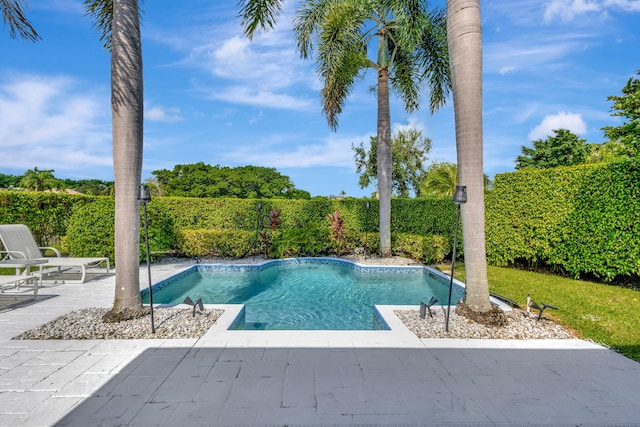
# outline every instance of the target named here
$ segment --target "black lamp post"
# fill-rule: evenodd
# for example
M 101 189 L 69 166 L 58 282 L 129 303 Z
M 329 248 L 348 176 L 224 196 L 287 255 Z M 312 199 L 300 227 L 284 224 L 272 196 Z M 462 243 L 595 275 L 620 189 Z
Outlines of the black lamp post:
M 365 242 L 364 255 L 365 261 L 367 257 L 368 245 L 368 221 L 369 217 L 370 201 L 366 201 L 366 206 L 365 227 Z
M 256 230 L 256 247 L 260 242 L 260 231 L 261 225 L 262 213 L 261 215 L 263 205 L 261 201 L 260 200 L 257 204 L 257 209 Z M 254 249 L 255 251 L 255 246 Z
M 153 309 L 153 300 L 151 276 L 150 263 L 150 252 L 149 245 L 148 230 L 147 211 L 146 206 L 151 200 L 151 196 L 149 188 L 146 185 L 142 184 L 139 187 L 138 201 L 142 204 L 143 208 L 143 212 L 145 232 L 146 256 L 148 275 L 149 296 L 149 300 L 151 313 L 151 327 L 152 333 L 156 333 L 155 332 Z
M 452 290 L 454 274 L 456 253 L 457 240 L 459 220 L 460 216 L 461 205 L 467 202 L 467 197 L 466 186 L 462 186 L 458 185 L 454 194 L 453 198 L 453 202 L 457 205 L 456 224 L 455 226 L 454 241 L 452 253 L 452 261 L 450 281 L 449 287 L 448 304 L 446 316 L 445 329 L 448 333 L 451 301 L 452 295 Z

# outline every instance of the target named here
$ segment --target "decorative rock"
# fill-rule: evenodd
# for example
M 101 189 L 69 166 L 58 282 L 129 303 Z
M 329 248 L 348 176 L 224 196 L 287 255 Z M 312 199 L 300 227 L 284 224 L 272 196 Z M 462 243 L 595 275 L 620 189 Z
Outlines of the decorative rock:
M 14 338 L 22 340 L 33 339 L 129 339 L 162 339 L 199 338 L 205 334 L 223 312 L 222 310 L 206 310 L 202 313 L 197 313 L 193 318 L 191 308 L 160 308 L 154 310 L 154 316 L 155 334 L 151 332 L 150 316 L 114 323 L 105 323 L 102 319 L 108 309 L 104 308 L 89 308 L 71 312 L 35 329 L 25 332 Z
M 445 324 L 446 308 L 441 306 L 441 310 L 433 309 L 433 319 L 426 315 L 425 319 L 421 319 L 418 310 L 399 310 L 394 312 L 406 326 L 420 338 L 447 338 L 480 339 L 565 339 L 577 338 L 574 334 L 560 325 L 546 318 L 536 321 L 537 317 L 526 317 L 524 311 L 516 310 L 504 313 L 508 324 L 500 327 L 486 326 L 455 313 L 455 307 L 451 308 L 449 322 L 449 331 L 445 332 Z

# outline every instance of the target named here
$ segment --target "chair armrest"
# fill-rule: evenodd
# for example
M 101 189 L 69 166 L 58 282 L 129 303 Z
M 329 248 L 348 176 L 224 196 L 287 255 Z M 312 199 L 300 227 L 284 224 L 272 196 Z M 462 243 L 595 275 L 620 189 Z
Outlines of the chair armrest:
M 5 254 L 2 258 L 3 260 L 6 259 L 27 259 L 26 255 L 23 252 L 19 251 L 0 251 L 0 253 Z M 11 256 L 11 258 L 8 257 Z
M 61 254 L 59 250 L 53 247 L 39 247 L 39 249 L 44 251 L 43 254 L 44 255 L 46 251 L 46 250 L 50 250 L 54 252 L 56 255 L 56 257 L 60 258 L 61 256 Z

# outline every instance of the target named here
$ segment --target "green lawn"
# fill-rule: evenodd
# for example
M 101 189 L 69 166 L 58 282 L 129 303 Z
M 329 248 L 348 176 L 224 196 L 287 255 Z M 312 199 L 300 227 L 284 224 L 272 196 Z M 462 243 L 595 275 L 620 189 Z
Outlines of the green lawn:
M 630 289 L 609 285 L 577 280 L 508 268 L 503 268 L 488 266 L 488 273 L 490 291 L 516 301 L 522 308 L 526 306 L 527 293 L 539 304 L 543 302 L 556 306 L 559 310 L 546 310 L 545 315 L 575 331 L 581 338 L 591 340 L 611 348 L 630 358 L 640 362 L 640 292 Z M 455 277 L 464 280 L 464 265 L 456 265 Z

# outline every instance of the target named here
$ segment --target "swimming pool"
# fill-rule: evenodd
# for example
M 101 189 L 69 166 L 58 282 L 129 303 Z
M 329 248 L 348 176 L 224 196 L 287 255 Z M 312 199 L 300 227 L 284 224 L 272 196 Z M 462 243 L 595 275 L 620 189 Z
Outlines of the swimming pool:
M 427 302 L 433 295 L 444 305 L 448 297 L 448 279 L 429 267 L 377 267 L 363 266 L 347 261 L 328 258 L 298 258 L 294 259 L 269 261 L 259 265 L 196 265 L 177 275 L 153 286 L 154 304 L 181 304 L 188 295 L 194 302 L 201 297 L 205 304 L 244 304 L 244 308 L 229 329 L 250 330 L 258 329 L 279 330 L 370 330 L 389 329 L 385 322 L 375 309 L 374 305 L 417 305 L 422 301 Z M 463 296 L 464 288 L 455 285 L 451 304 L 455 304 Z M 141 292 L 143 302 L 148 303 L 148 289 Z

